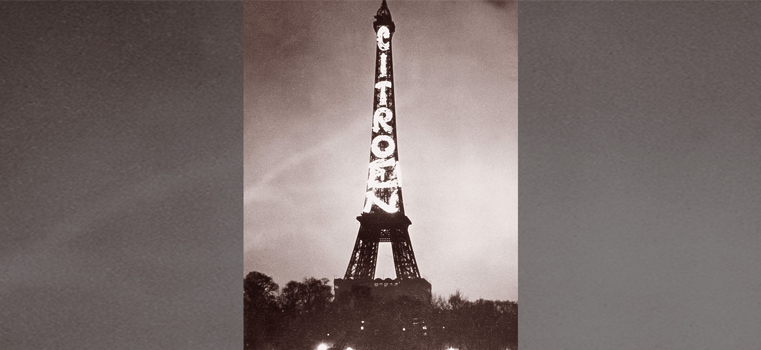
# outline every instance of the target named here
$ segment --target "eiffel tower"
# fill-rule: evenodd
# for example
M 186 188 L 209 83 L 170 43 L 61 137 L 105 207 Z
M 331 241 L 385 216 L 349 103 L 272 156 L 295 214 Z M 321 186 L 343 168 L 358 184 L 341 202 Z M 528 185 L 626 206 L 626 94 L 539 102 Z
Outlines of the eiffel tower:
M 395 31 L 395 26 L 385 0 L 383 0 L 381 7 L 377 12 L 373 26 L 376 34 L 375 87 L 373 107 L 371 147 L 367 186 L 363 211 L 357 218 L 360 226 L 356 241 L 344 279 L 336 279 L 334 283 L 337 300 L 345 300 L 357 297 L 378 299 L 399 297 L 404 295 L 425 301 L 431 301 L 430 283 L 421 278 L 407 228 L 412 223 L 404 212 L 401 183 L 399 177 L 399 160 L 396 131 L 396 115 L 394 93 L 391 38 Z M 396 279 L 374 280 L 379 243 L 391 243 L 396 275 Z

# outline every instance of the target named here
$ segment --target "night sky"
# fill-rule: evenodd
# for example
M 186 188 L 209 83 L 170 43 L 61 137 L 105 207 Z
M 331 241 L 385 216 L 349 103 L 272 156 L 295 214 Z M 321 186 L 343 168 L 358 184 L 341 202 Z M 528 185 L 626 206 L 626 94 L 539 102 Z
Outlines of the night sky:
M 493 2 L 388 2 L 397 29 L 392 39 L 399 155 L 402 172 L 405 210 L 412 223 L 409 230 L 421 274 L 432 283 L 433 292 L 446 297 L 458 288 L 471 299 L 517 300 L 517 228 L 517 13 L 515 3 Z M 362 212 L 370 149 L 375 39 L 372 22 L 381 2 L 277 2 L 246 2 L 245 7 L 245 195 L 245 271 L 259 271 L 271 276 L 280 284 L 309 277 L 343 278 L 360 224 L 354 218 Z M 390 244 L 380 244 L 377 277 L 394 277 Z

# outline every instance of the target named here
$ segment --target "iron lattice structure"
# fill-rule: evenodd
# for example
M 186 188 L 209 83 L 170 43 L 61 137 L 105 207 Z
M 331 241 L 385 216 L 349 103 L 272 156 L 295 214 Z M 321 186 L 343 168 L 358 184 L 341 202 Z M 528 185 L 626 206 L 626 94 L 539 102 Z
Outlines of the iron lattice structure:
M 407 228 L 412 223 L 404 213 L 401 184 L 399 178 L 398 155 L 392 61 L 391 38 L 395 30 L 395 26 L 385 0 L 383 0 L 381 7 L 376 14 L 373 26 L 375 30 L 377 43 L 376 54 L 374 109 L 372 124 L 372 137 L 367 189 L 363 213 L 357 218 L 360 223 L 360 228 L 350 261 L 344 277 L 348 280 L 366 280 L 374 278 L 379 244 L 383 242 L 391 242 L 396 275 L 399 280 L 419 279 L 420 275 Z

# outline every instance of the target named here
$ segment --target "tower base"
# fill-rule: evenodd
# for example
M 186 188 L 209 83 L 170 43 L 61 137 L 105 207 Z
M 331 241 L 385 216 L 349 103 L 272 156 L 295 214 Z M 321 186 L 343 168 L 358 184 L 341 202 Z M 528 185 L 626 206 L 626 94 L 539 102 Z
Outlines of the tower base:
M 402 279 L 392 279 L 388 278 L 384 279 L 377 278 L 375 279 L 334 279 L 335 301 L 342 303 L 353 303 L 357 301 L 386 301 L 403 298 L 404 297 L 418 301 L 428 306 L 431 301 L 431 284 L 426 280 L 422 278 Z

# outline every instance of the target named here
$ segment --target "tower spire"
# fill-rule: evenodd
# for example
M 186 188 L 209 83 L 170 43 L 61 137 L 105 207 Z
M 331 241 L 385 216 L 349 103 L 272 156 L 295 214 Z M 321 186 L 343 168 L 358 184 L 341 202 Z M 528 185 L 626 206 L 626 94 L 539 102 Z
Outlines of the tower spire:
M 383 0 L 381 6 L 377 12 L 375 16 L 375 20 L 373 23 L 374 28 L 377 33 L 378 27 L 383 26 L 387 26 L 392 34 L 395 30 L 395 26 L 392 20 L 390 11 L 387 5 L 386 0 Z

